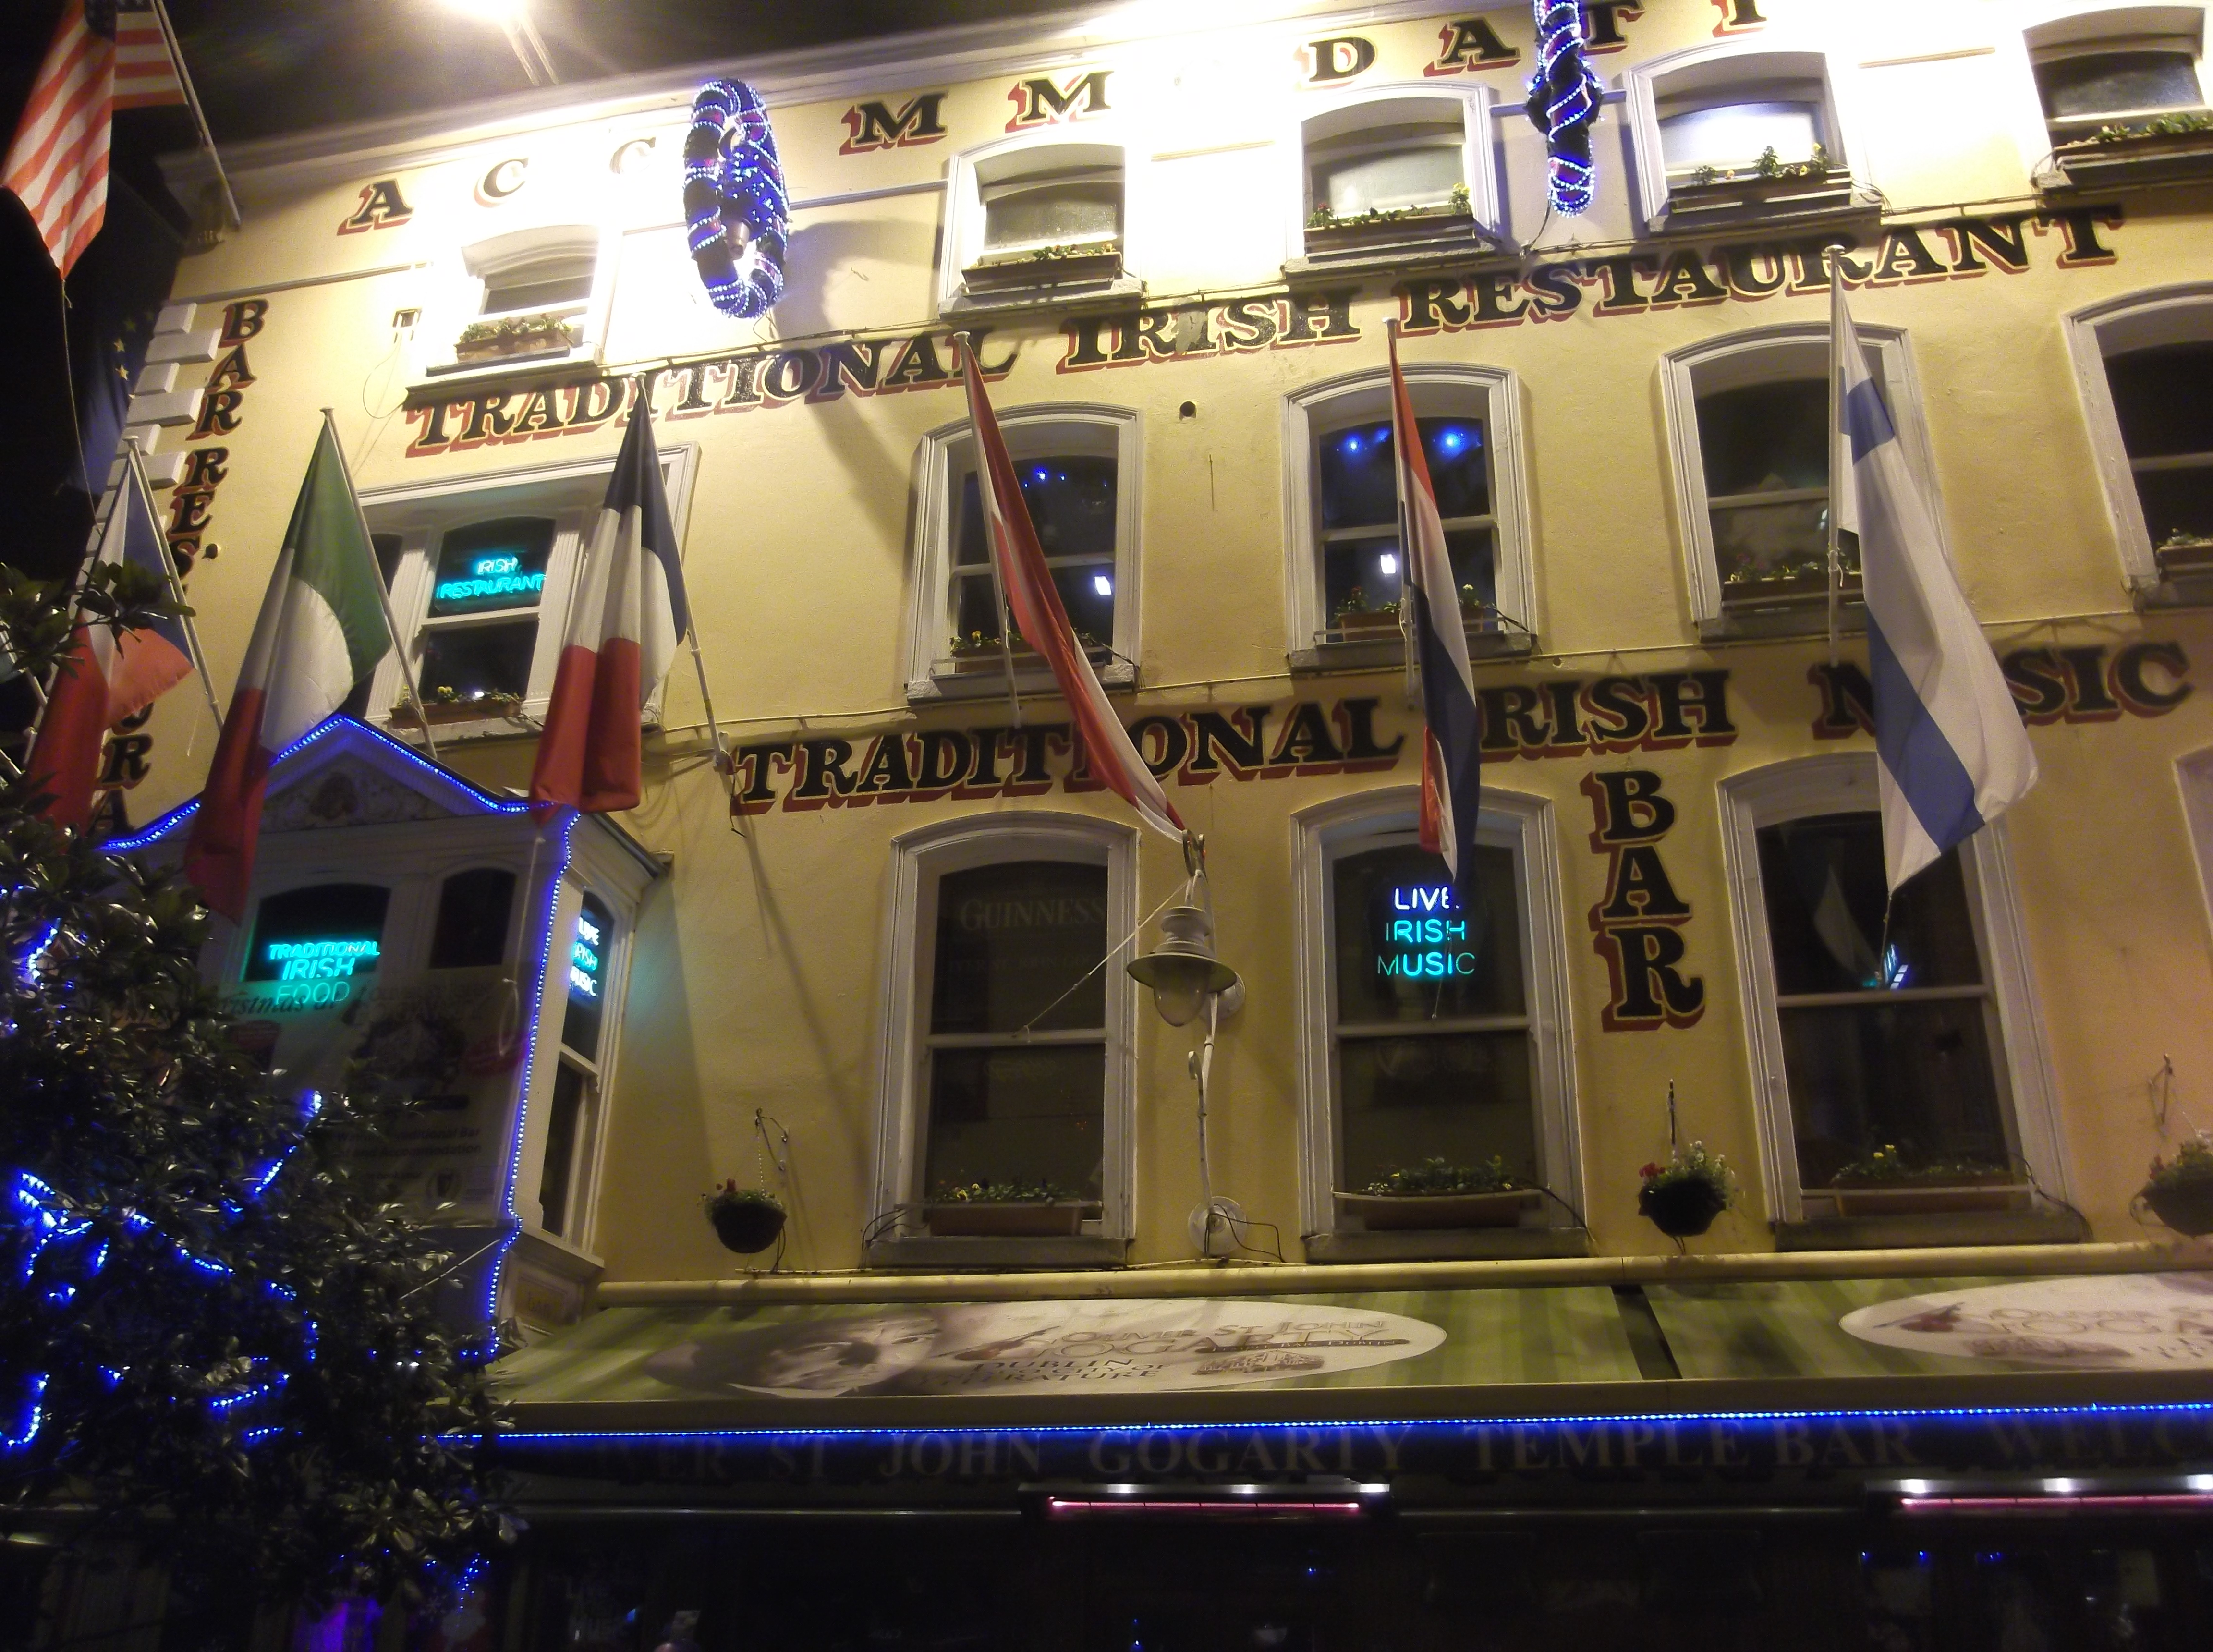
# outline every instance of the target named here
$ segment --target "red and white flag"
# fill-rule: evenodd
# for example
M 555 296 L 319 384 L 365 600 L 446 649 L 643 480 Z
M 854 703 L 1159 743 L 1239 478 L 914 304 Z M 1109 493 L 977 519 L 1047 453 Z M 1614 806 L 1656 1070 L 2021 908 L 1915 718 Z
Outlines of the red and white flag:
M 978 457 L 978 487 L 1003 590 L 1021 637 L 1045 657 L 1067 706 L 1094 773 L 1155 829 L 1181 842 L 1187 830 L 1113 710 L 1085 652 L 1078 643 L 1058 589 L 1052 580 L 1007 448 L 984 387 L 981 372 L 965 335 L 954 335 L 966 387 Z
M 642 794 L 641 713 L 673 662 L 691 624 L 677 546 L 647 409 L 649 387 L 641 383 L 601 512 L 581 560 L 529 790 L 533 803 L 602 813 L 636 808 Z
M 187 101 L 165 16 L 156 0 L 114 0 L 115 22 L 114 107 L 118 110 L 184 103 Z
M 115 70 L 114 9 L 111 0 L 67 0 L 0 172 L 0 186 L 17 195 L 32 217 L 52 259 L 65 277 L 104 223 Z
M 27 771 L 34 794 L 47 795 L 45 819 L 82 833 L 88 826 L 107 731 L 140 711 L 192 671 L 191 653 L 181 619 L 168 616 L 149 627 L 116 633 L 103 625 L 79 620 L 70 649 L 52 683 Z M 164 562 L 169 554 L 136 466 L 127 466 L 94 558 L 96 563 L 133 563 L 167 582 Z

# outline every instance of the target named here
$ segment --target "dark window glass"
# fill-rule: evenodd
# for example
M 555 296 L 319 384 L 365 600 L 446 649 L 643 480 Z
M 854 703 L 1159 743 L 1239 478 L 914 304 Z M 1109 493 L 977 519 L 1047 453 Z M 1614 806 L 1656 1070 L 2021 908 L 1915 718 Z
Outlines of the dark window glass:
M 261 902 L 245 972 L 246 979 L 289 981 L 345 979 L 376 971 L 390 891 L 382 886 L 330 883 L 270 896 Z
M 2197 107 L 2202 99 L 2195 66 L 2188 52 L 2136 51 L 2076 55 L 2049 59 L 2036 65 L 2036 75 L 2047 119 L 2065 119 Z
M 2163 346 L 2119 354 L 2106 358 L 2108 379 L 2125 448 L 2132 459 L 2189 454 L 2213 454 L 2213 340 Z
M 1393 433 L 1388 419 L 1327 432 L 1318 442 L 1317 468 L 1322 524 L 1325 529 L 1379 525 L 1395 528 L 1398 511 Z M 1441 516 L 1446 520 L 1489 515 L 1491 509 L 1484 428 L 1479 418 L 1440 416 L 1417 419 Z
M 539 518 L 513 518 L 473 524 L 445 533 L 439 551 L 429 613 L 436 616 L 490 611 L 535 608 L 540 604 L 556 527 L 551 520 Z
M 1326 613 L 1334 617 L 1352 602 L 1356 590 L 1360 608 L 1371 612 L 1393 607 L 1399 602 L 1403 584 L 1403 554 L 1395 533 L 1387 537 L 1335 540 L 1326 543 L 1322 552 Z M 1492 532 L 1488 528 L 1448 530 L 1445 544 L 1463 605 L 1471 588 L 1477 602 L 1496 604 L 1496 579 Z
M 1073 174 L 986 187 L 985 239 L 986 250 L 1066 244 L 1082 245 L 1087 251 L 1119 240 L 1124 191 L 1119 169 Z
M 457 968 L 496 965 L 504 959 L 512 903 L 516 881 L 514 872 L 485 867 L 465 871 L 446 878 L 442 887 L 430 960 L 430 968 Z
M 1842 1167 L 1881 1148 L 1898 1147 L 1911 1162 L 1961 1161 L 2001 1167 L 2010 1161 L 1995 1067 L 1998 1043 L 1957 850 L 1901 888 L 1892 905 L 1887 937 L 1883 930 L 1885 879 L 1880 816 L 1857 813 L 1808 818 L 1760 829 L 1759 852 L 1801 1185 L 1824 1187 Z
M 566 968 L 567 1001 L 562 1036 L 564 1044 L 591 1061 L 598 1060 L 608 963 L 614 938 L 611 913 L 596 896 L 586 894 L 581 903 Z
M 568 1229 L 568 1211 L 587 1082 L 580 1071 L 564 1062 L 558 1064 L 549 1115 L 540 1187 L 540 1221 L 545 1231 L 558 1236 Z
M 1709 496 L 1822 487 L 1828 485 L 1828 387 L 1826 379 L 1816 377 L 1712 392 L 1698 399 L 1697 415 L 1704 477 Z
M 521 698 L 527 693 L 539 622 L 534 619 L 431 629 L 422 631 L 423 647 L 419 686 L 425 700 L 451 699 L 468 703 L 503 695 Z
M 1025 458 L 1015 462 L 1022 496 L 1072 626 L 1090 643 L 1108 647 L 1113 636 L 1118 462 L 1113 457 L 1078 454 Z M 954 528 L 952 600 L 954 636 L 996 638 L 1000 631 L 988 540 L 977 479 L 972 470 L 963 476 Z
M 1073 1194 L 1096 1198 L 1101 1186 L 1105 1046 L 1103 1035 L 1044 1044 L 1000 1041 L 1034 1021 L 1037 1033 L 1089 1032 L 1104 1027 L 1105 972 L 1095 968 L 1106 948 L 1106 872 L 1100 865 L 1022 861 L 949 874 L 941 880 L 930 1019 L 930 1118 L 924 1178 L 927 1191 L 976 1181 L 1049 1182 Z
M 1013 1032 L 1076 986 L 1036 1023 L 1040 1029 L 1100 1027 L 1105 1023 L 1104 972 L 1094 969 L 1106 948 L 1106 871 L 1101 865 L 1044 861 L 1003 863 L 948 874 L 941 879 L 930 1031 L 942 1033 Z
M 1436 1155 L 1457 1164 L 1477 1164 L 1497 1156 L 1524 1175 L 1538 1170 L 1532 1075 L 1514 856 L 1509 849 L 1479 847 L 1476 873 L 1480 911 L 1466 911 L 1439 856 L 1407 844 L 1342 856 L 1333 869 L 1338 1086 L 1344 1186 L 1354 1190 Z M 1482 1020 L 1519 1021 L 1504 1027 L 1466 1026 Z
M 486 280 L 483 314 L 496 314 L 557 308 L 586 303 L 590 297 L 595 262 L 594 256 L 572 254 L 538 259 L 491 277 Z

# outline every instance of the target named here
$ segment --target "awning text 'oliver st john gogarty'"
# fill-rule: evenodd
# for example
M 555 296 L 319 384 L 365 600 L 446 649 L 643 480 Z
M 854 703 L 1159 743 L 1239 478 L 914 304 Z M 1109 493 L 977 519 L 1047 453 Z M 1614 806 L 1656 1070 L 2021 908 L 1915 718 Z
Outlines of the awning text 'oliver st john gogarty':
M 2092 205 L 1884 227 L 1878 242 L 1866 246 L 1848 229 L 1777 241 L 1488 267 L 1410 279 L 1393 286 L 1405 336 L 1565 320 L 1582 314 L 1601 319 L 1673 308 L 1826 293 L 1832 257 L 1851 289 L 2025 273 L 2041 238 L 2059 235 L 2056 267 L 2070 270 L 2111 265 L 2119 255 L 2100 237 L 2124 223 L 2119 205 Z M 942 327 L 741 352 L 669 369 L 654 411 L 669 420 L 957 386 L 952 330 Z M 1357 341 L 1367 336 L 1353 316 L 1356 283 L 1084 314 L 1060 320 L 1062 373 Z M 545 381 L 479 387 L 455 395 L 418 394 L 405 415 L 417 430 L 405 452 L 411 458 L 599 430 L 627 413 L 625 381 L 555 377 Z M 1009 374 L 1022 346 L 985 325 L 965 327 L 987 381 Z

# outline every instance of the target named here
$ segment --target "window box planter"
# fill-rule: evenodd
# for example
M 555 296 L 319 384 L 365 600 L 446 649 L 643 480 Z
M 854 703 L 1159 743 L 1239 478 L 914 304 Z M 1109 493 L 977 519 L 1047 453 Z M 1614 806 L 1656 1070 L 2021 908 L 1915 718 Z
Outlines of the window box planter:
M 523 360 L 567 354 L 576 347 L 576 337 L 569 324 L 554 315 L 535 315 L 495 322 L 474 323 L 463 330 L 454 345 L 456 368 L 509 360 Z
M 2085 140 L 2062 145 L 2054 151 L 2053 160 L 2070 187 L 2093 188 L 2119 183 L 2149 182 L 2213 174 L 2213 130 L 2178 132 L 2141 132 L 2106 141 Z
M 1369 253 L 1389 248 L 1483 244 L 1471 212 L 1453 209 L 1406 213 L 1399 216 L 1356 218 L 1309 225 L 1304 229 L 1303 247 L 1308 259 L 1327 259 L 1333 255 Z
M 520 715 L 520 702 L 510 698 L 488 697 L 479 700 L 460 701 L 426 700 L 422 711 L 432 726 L 493 720 L 515 720 Z M 391 709 L 387 721 L 394 728 L 420 728 L 423 722 L 412 704 L 403 703 Z
M 1516 1189 L 1502 1192 L 1448 1194 L 1360 1194 L 1338 1192 L 1334 1194 L 1340 1219 L 1357 1217 L 1369 1231 L 1402 1230 L 1431 1230 L 1515 1227 L 1523 1210 L 1536 1207 L 1542 1196 L 1536 1189 Z
M 1399 610 L 1393 608 L 1351 611 L 1339 614 L 1336 620 L 1336 628 L 1339 635 L 1346 641 L 1362 641 L 1399 637 L 1401 633 Z
M 1667 223 L 1673 230 L 1713 222 L 1735 222 L 1752 218 L 1826 216 L 1876 210 L 1855 198 L 1850 171 L 1832 168 L 1825 175 L 1763 176 L 1755 174 L 1719 178 L 1705 182 L 1687 180 L 1668 184 Z
M 2026 1185 L 2007 1180 L 1939 1186 L 1869 1186 L 1838 1187 L 1832 1190 L 1839 1216 L 1860 1217 L 1992 1211 L 2028 1208 L 2031 1191 Z
M 937 1237 L 1073 1237 L 1081 1234 L 1083 1221 L 1098 1219 L 1103 1212 L 1100 1203 L 1082 1201 L 1022 1202 L 955 1201 L 925 1204 L 922 1214 L 931 1235 Z
M 951 656 L 951 674 L 961 677 L 1003 674 L 1007 663 L 996 644 L 979 650 L 966 650 Z M 1025 645 L 1016 645 L 1011 651 L 1011 663 L 1015 673 L 1046 673 L 1050 669 L 1042 655 Z M 1105 666 L 1113 658 L 1112 649 L 1095 644 L 1085 644 L 1083 652 L 1094 667 Z
M 1726 582 L 1722 589 L 1724 607 L 1753 607 L 1788 602 L 1799 604 L 1814 598 L 1826 598 L 1829 586 L 1826 572 L 1819 570 L 1761 577 Z M 1848 597 L 1858 596 L 1862 586 L 1859 575 L 1848 571 L 1840 582 L 1841 594 Z
M 2172 576 L 2199 576 L 2213 570 L 2213 539 L 2191 538 L 2175 534 L 2155 548 L 2156 561 L 2162 573 Z
M 962 277 L 965 288 L 972 294 L 1007 293 L 1064 286 L 1090 286 L 1113 282 L 1123 274 L 1122 253 L 1119 247 L 1108 250 L 1043 259 L 1027 256 L 986 261 L 964 268 Z

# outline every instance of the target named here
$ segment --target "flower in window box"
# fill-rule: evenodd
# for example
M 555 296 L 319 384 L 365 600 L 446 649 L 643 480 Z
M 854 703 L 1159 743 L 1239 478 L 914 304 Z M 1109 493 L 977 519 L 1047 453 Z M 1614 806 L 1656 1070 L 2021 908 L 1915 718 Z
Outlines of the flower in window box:
M 1927 1214 L 2009 1208 L 2021 1202 L 2024 1189 L 2020 1177 L 2008 1162 L 1969 1157 L 1930 1159 L 1916 1155 L 1911 1147 L 1887 1143 L 1842 1167 L 1832 1179 L 1839 1213 L 1845 1216 Z
M 433 690 L 425 697 L 422 710 L 431 724 L 502 719 L 515 722 L 522 721 L 521 697 L 503 691 L 476 690 L 464 694 L 447 685 Z M 393 706 L 387 719 L 392 726 L 407 728 L 422 726 L 414 703 L 404 698 Z
M 1399 635 L 1400 629 L 1399 607 L 1395 601 L 1382 608 L 1369 608 L 1363 588 L 1356 585 L 1350 588 L 1332 615 L 1332 624 L 1345 640 L 1372 638 Z
M 1542 1191 L 1509 1170 L 1503 1159 L 1495 1155 L 1487 1163 L 1456 1167 L 1440 1156 L 1427 1158 L 1417 1166 L 1393 1170 L 1357 1193 L 1338 1192 L 1335 1196 L 1341 1214 L 1358 1217 L 1368 1229 L 1435 1229 L 1515 1226 L 1522 1211 L 1539 1204 Z
M 2194 1139 L 2181 1143 L 2172 1161 L 2155 1156 L 2151 1163 L 2147 1181 L 2137 1199 L 2168 1227 L 2192 1238 L 2213 1233 L 2213 1137 L 2201 1131 Z
M 1084 1220 L 1098 1218 L 1102 1208 L 1098 1201 L 1084 1199 L 1068 1188 L 1048 1180 L 1032 1182 L 1011 1180 L 945 1185 L 924 1205 L 924 1218 L 933 1236 L 1050 1237 L 1078 1235 Z
M 568 321 L 549 312 L 471 323 L 464 327 L 455 344 L 456 361 L 483 361 L 570 351 L 577 341 Z
M 2162 143 L 2160 140 L 2192 140 L 2213 132 L 2213 116 L 2190 112 L 2156 116 L 2141 122 L 2103 125 L 2086 137 L 2060 145 L 2057 152 L 2062 155 L 2095 148 L 2147 144 L 2155 147 L 2177 147 L 2172 142 Z
M 1673 1148 L 1666 1164 L 1649 1163 L 1642 1167 L 1637 1209 L 1663 1233 L 1678 1241 L 1705 1233 L 1716 1218 L 1736 1201 L 1734 1173 L 1723 1155 L 1710 1153 L 1698 1140 L 1686 1147 Z

